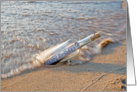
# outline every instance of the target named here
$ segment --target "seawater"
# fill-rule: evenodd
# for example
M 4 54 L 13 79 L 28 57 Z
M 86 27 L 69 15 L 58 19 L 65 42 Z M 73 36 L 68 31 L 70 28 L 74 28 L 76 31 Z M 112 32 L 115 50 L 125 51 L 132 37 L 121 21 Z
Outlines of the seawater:
M 72 40 L 77 41 L 85 37 L 98 31 L 102 33 L 102 36 L 95 41 L 88 45 L 92 48 L 98 44 L 98 43 L 107 38 L 111 38 L 115 41 L 119 41 L 127 39 L 126 38 L 126 10 L 123 10 L 121 4 L 122 6 L 121 1 L 70 1 L 36 1 L 32 3 L 31 3 L 27 1 L 1 1 L 1 73 L 4 74 L 10 72 L 12 68 L 13 69 L 17 68 L 25 64 L 29 63 L 32 58 L 32 56 L 48 48 L 57 44 L 65 41 L 69 39 L 74 39 Z

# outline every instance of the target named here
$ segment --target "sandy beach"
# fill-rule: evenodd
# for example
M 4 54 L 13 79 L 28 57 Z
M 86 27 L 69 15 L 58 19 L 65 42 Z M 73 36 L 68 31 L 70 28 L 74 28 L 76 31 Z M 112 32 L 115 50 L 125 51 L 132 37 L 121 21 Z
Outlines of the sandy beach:
M 2 1 L 1 3 L 2 7 L 1 12 L 1 39 L 1 74 L 6 75 L 4 78 L 8 75 L 9 78 L 1 80 L 1 90 L 4 91 L 126 91 L 126 25 L 126 3 L 121 1 L 65 1 L 38 1 L 34 2 L 22 1 Z M 83 55 L 90 56 L 91 60 L 84 63 L 85 64 L 79 65 L 69 66 L 65 64 L 49 65 L 44 65 L 40 67 L 35 69 L 22 72 L 30 62 L 32 62 L 35 55 L 49 48 L 50 47 L 63 42 L 69 39 L 73 39 L 75 43 L 77 41 L 83 38 L 98 31 L 102 33 L 100 38 L 90 44 L 87 45 L 90 49 L 89 53 Z M 94 53 L 96 47 L 99 43 L 108 38 L 112 39 L 115 42 L 109 44 L 103 48 L 101 53 L 96 55 Z M 18 69 L 20 74 L 16 76 Z M 13 70 L 16 70 L 16 73 L 13 73 Z
M 24 73 L 17 76 L 15 76 L 11 78 L 1 80 L 1 90 L 4 91 L 125 91 L 126 89 L 126 41 L 121 42 L 123 43 L 113 43 L 109 44 L 103 49 L 101 54 L 99 55 L 95 55 L 91 61 L 85 62 L 86 63 L 82 65 L 68 66 L 63 64 L 48 66 L 44 66 L 31 71 L 24 72 Z

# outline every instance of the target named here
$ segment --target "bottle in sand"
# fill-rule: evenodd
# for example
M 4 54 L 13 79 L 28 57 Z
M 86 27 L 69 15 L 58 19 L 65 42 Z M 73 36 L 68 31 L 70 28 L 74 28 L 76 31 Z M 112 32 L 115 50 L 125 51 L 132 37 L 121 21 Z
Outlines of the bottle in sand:
M 73 57 L 75 53 L 75 56 L 78 52 L 75 51 L 78 49 L 79 49 L 89 43 L 93 41 L 101 36 L 99 32 L 97 32 L 97 33 L 89 35 L 89 36 L 85 38 L 74 43 L 71 43 L 66 46 L 63 47 L 65 48 L 61 48 L 61 50 L 57 52 L 56 53 L 51 55 L 46 61 L 45 59 L 45 64 L 47 65 L 51 65 L 59 62 L 63 60 L 64 58 L 65 57 L 73 53 L 74 52 L 76 52 L 72 55 Z

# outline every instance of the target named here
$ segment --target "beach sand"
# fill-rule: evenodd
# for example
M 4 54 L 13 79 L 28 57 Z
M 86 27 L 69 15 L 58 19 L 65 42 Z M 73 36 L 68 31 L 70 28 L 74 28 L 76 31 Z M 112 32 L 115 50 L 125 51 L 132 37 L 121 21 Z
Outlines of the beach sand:
M 122 9 L 126 9 L 127 5 L 127 1 L 123 1 L 122 4 Z
M 105 47 L 103 49 L 101 54 L 93 56 L 93 58 L 91 61 L 87 62 L 82 65 L 68 66 L 63 64 L 48 66 L 43 66 L 34 70 L 28 71 L 21 74 L 17 76 L 11 77 L 13 78 L 3 79 L 1 81 L 1 90 L 4 91 L 125 91 L 126 89 L 126 41 L 121 42 L 123 43 L 117 43 L 119 42 L 109 44 Z

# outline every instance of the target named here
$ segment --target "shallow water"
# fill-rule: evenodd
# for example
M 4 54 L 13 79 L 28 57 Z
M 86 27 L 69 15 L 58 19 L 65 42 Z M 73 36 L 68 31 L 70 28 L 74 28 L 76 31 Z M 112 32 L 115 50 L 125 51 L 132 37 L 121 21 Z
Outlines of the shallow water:
M 112 38 L 116 41 L 120 41 L 126 39 L 126 10 L 123 10 L 121 6 L 121 2 L 119 1 L 103 1 L 105 2 L 99 1 L 94 2 L 92 1 L 84 1 L 86 2 L 78 1 L 63 1 L 60 2 L 56 1 L 42 1 L 30 3 L 26 1 L 2 1 L 1 4 L 1 43 L 2 41 L 1 48 L 1 70 L 2 74 L 9 72 L 12 69 L 14 69 L 26 63 L 30 62 L 30 60 L 33 55 L 38 53 L 48 48 L 49 47 L 67 40 L 70 39 L 74 39 L 74 41 L 76 41 L 85 37 L 98 31 L 102 33 L 102 37 L 101 37 L 91 44 L 88 45 L 95 47 L 98 43 L 106 38 Z

